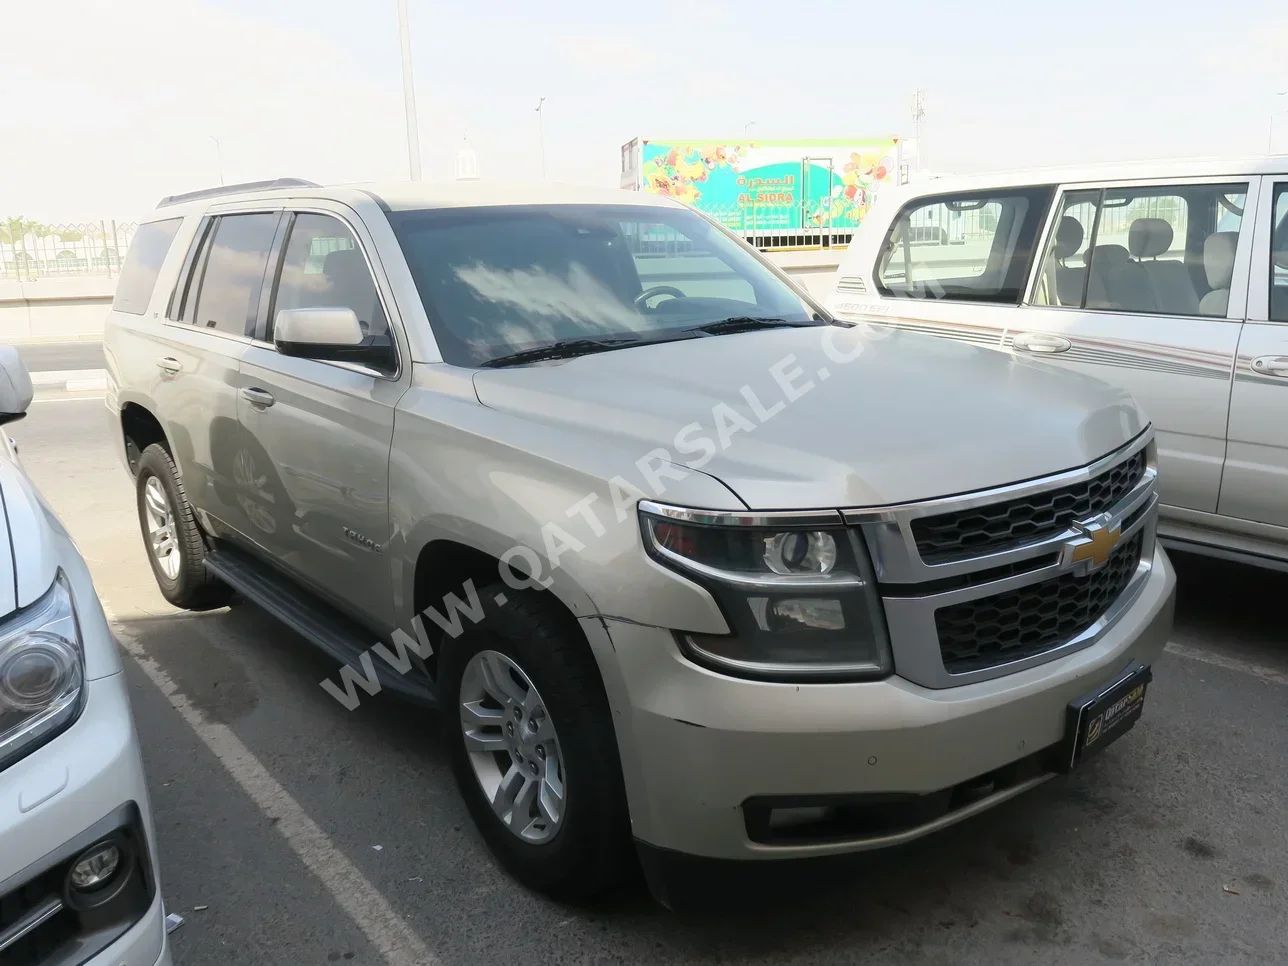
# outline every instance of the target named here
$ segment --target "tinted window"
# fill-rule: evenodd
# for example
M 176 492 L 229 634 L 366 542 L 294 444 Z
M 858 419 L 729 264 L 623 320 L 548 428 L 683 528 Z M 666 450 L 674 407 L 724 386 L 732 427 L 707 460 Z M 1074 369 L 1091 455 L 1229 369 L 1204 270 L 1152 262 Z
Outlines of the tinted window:
M 621 223 L 626 243 L 634 260 L 635 268 L 644 291 L 657 290 L 659 294 L 646 298 L 651 305 L 661 298 L 676 297 L 674 291 L 668 296 L 662 289 L 676 289 L 684 298 L 709 297 L 755 302 L 755 294 L 750 281 L 737 273 L 712 253 L 708 245 L 695 240 L 663 223 L 644 220 Z
M 875 275 L 881 294 L 892 297 L 1018 303 L 1033 255 L 1035 241 L 1053 190 L 1047 187 L 1023 189 L 966 193 L 917 199 L 904 207 L 892 223 L 878 258 Z
M 812 307 L 755 256 L 699 215 L 689 209 L 645 206 L 552 205 L 394 212 L 390 217 L 447 362 L 475 366 L 514 352 L 578 338 L 648 340 L 696 336 L 696 327 L 734 317 L 768 317 L 809 324 L 815 317 Z
M 1034 303 L 1133 313 L 1225 318 L 1246 197 L 1246 184 L 1236 184 L 1081 190 L 1065 194 L 1047 245 L 1034 297 Z
M 140 226 L 133 239 L 121 270 L 113 303 L 113 310 L 138 315 L 146 313 L 161 266 L 182 220 L 182 218 L 147 223 Z
M 221 216 L 215 227 L 197 297 L 194 323 L 199 326 L 238 335 L 246 335 L 254 323 L 268 257 L 279 216 L 275 213 Z
M 1278 184 L 1275 191 L 1272 238 L 1272 268 L 1270 310 L 1270 317 L 1273 321 L 1288 322 L 1288 184 Z
M 300 214 L 295 219 L 286 248 L 273 311 L 301 308 L 349 308 L 354 311 L 365 334 L 374 337 L 388 337 L 388 325 L 374 282 L 361 249 L 349 228 L 337 218 L 316 214 Z

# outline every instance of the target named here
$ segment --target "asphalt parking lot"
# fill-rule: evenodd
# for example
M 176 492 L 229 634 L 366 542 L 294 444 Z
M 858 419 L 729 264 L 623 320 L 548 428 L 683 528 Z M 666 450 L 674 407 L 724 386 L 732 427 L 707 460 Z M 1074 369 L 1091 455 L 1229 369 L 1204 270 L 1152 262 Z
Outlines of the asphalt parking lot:
M 196 615 L 175 612 L 157 594 L 138 531 L 132 486 L 113 456 L 101 399 L 38 400 L 27 419 L 8 427 L 30 472 L 85 554 L 123 646 L 154 804 L 166 903 L 187 920 L 172 938 L 178 964 L 633 963 L 1280 963 L 1288 961 L 1288 640 L 1284 615 L 1288 576 L 1178 556 L 1181 594 L 1174 642 L 1156 670 L 1144 717 L 1132 733 L 1079 772 L 911 847 L 849 861 L 823 878 L 756 876 L 723 898 L 721 911 L 669 912 L 653 904 L 641 885 L 595 910 L 563 907 L 520 889 L 493 865 L 454 791 L 434 716 L 386 698 L 347 712 L 317 685 L 335 667 L 251 604 Z

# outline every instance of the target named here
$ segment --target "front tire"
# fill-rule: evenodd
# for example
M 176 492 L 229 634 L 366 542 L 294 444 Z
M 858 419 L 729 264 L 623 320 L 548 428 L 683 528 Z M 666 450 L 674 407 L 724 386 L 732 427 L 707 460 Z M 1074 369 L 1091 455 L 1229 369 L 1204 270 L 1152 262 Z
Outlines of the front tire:
M 204 566 L 206 549 L 203 537 L 185 493 L 177 468 L 165 446 L 153 443 L 145 449 L 139 459 L 136 480 L 137 509 L 148 559 L 162 596 L 174 606 L 191 610 L 202 610 L 226 605 L 232 597 L 231 588 L 209 575 Z
M 583 901 L 601 895 L 619 883 L 631 867 L 629 822 L 612 717 L 598 668 L 573 618 L 539 592 L 513 590 L 498 584 L 480 591 L 486 617 L 448 645 L 442 657 L 441 691 L 453 771 L 472 818 L 494 855 L 515 878 L 529 887 L 564 901 Z

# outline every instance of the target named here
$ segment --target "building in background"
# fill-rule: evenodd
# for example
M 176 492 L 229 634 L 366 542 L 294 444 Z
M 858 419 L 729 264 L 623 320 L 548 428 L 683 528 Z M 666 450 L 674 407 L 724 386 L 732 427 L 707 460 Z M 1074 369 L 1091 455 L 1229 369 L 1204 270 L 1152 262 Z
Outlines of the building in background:
M 777 140 L 744 137 L 740 139 L 681 139 L 635 138 L 621 147 L 621 187 L 672 197 L 705 212 L 761 249 L 828 247 L 845 245 L 866 214 L 882 185 L 907 182 L 910 173 L 903 159 L 903 143 L 899 137 Z

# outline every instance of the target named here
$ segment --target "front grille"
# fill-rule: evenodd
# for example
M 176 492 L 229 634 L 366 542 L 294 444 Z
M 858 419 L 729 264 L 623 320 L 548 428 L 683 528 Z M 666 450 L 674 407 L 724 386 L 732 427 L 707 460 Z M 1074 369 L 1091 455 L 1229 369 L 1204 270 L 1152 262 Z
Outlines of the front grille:
M 54 916 L 7 947 L 0 955 L 0 962 L 8 966 L 24 966 L 48 961 L 65 946 L 74 940 L 79 930 L 76 915 L 64 907 Z M 22 886 L 0 897 L 0 936 L 4 934 L 27 916 L 49 901 L 60 896 L 68 867 L 63 863 L 26 883 Z
M 913 520 L 912 531 L 918 550 L 924 563 L 942 563 L 1005 549 L 1059 534 L 1076 521 L 1085 520 L 1114 507 L 1134 488 L 1144 475 L 1147 459 L 1144 450 L 1089 480 L 982 507 L 951 512 Z
M 936 612 L 936 623 L 943 665 L 949 673 L 967 673 L 1035 656 L 1067 642 L 1089 628 L 1122 594 L 1138 568 L 1143 546 L 1143 533 L 1139 533 L 1116 550 L 1103 567 L 1089 574 L 1069 573 L 1008 592 L 944 607 Z

